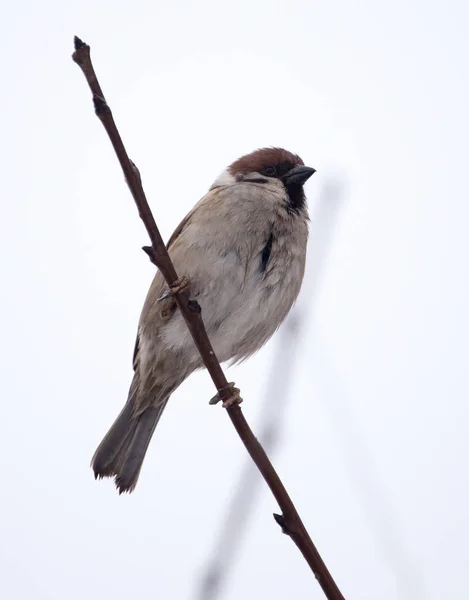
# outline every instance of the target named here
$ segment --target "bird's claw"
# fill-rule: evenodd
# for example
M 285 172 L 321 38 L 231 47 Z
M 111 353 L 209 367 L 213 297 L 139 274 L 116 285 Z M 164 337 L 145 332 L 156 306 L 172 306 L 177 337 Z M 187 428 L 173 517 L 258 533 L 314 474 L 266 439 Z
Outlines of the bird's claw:
M 174 296 L 178 293 L 185 289 L 189 284 L 189 279 L 184 276 L 179 278 L 171 284 L 170 289 L 166 292 L 160 297 L 159 296 L 158 301 L 162 301 L 166 299 Z
M 227 387 L 223 388 L 209 401 L 209 405 L 216 405 L 221 400 L 223 408 L 229 408 L 232 406 L 241 404 L 243 400 L 240 396 L 240 389 L 235 387 L 234 386 L 234 382 L 230 382 Z M 231 396 L 227 399 L 223 401 L 220 395 L 220 391 L 225 391 L 223 390 L 228 390 L 231 392 Z

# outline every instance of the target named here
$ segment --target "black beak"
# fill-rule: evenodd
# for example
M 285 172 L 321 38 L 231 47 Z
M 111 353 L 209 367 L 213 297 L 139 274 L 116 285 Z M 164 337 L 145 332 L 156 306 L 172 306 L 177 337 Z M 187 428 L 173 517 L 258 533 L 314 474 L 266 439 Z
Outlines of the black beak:
M 296 166 L 287 173 L 283 178 L 285 185 L 289 185 L 293 184 L 302 186 L 316 171 L 316 169 L 305 166 Z

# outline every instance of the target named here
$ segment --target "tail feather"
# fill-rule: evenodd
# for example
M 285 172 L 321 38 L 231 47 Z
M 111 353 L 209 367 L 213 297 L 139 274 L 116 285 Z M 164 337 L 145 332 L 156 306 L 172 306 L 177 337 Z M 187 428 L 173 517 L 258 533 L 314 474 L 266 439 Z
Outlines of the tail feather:
M 127 446 L 122 461 L 119 465 L 118 472 L 115 479 L 116 486 L 120 494 L 124 492 L 132 492 L 136 486 L 145 455 L 155 429 L 169 398 L 163 400 L 158 407 L 150 407 L 137 418 L 137 426 L 134 433 Z
M 137 386 L 134 378 L 129 394 L 129 398 L 122 410 L 95 452 L 91 461 L 91 465 L 94 472 L 95 478 L 114 477 L 119 493 L 130 492 L 135 488 L 144 458 L 154 431 L 169 398 L 169 395 L 160 399 L 157 407 L 151 405 L 141 412 L 137 412 L 135 398 Z
M 131 397 L 127 402 L 111 427 L 99 445 L 94 454 L 91 461 L 91 465 L 94 471 L 95 479 L 99 478 L 110 477 L 116 474 L 116 467 L 122 454 L 125 450 L 133 436 L 137 427 L 137 423 L 133 416 L 133 402 Z

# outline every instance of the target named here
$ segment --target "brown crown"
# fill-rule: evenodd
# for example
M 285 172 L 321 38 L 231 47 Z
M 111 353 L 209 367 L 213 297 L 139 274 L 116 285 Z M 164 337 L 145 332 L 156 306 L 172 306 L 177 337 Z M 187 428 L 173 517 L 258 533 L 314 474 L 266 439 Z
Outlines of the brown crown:
M 292 168 L 299 165 L 304 165 L 303 160 L 297 155 L 293 154 L 286 150 L 281 148 L 262 148 L 240 158 L 230 165 L 229 170 L 232 175 L 244 173 L 256 172 L 260 173 L 268 166 L 275 166 L 289 164 Z

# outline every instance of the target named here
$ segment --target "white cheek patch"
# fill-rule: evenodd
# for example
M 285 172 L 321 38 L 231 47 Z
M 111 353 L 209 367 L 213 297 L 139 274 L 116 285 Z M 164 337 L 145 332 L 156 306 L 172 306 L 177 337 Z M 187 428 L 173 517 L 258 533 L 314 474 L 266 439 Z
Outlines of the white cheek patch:
M 210 188 L 210 190 L 221 186 L 233 185 L 233 184 L 237 182 L 235 178 L 226 168 L 217 178 L 214 182 Z

